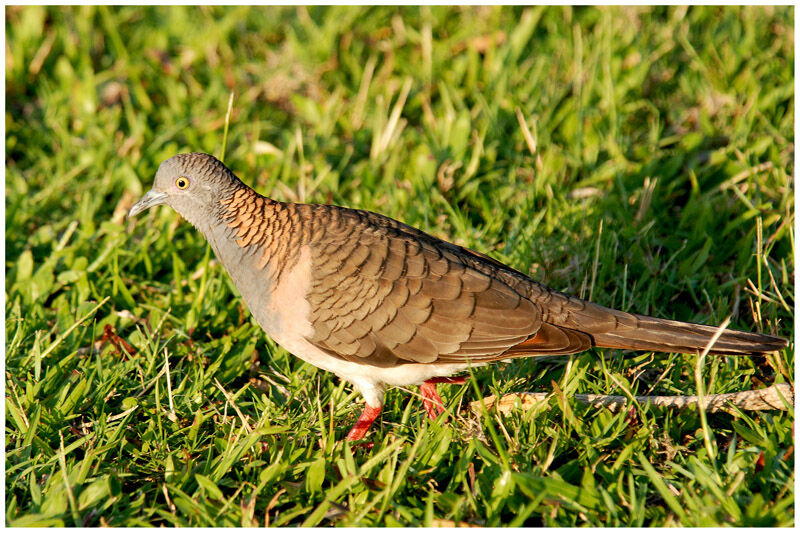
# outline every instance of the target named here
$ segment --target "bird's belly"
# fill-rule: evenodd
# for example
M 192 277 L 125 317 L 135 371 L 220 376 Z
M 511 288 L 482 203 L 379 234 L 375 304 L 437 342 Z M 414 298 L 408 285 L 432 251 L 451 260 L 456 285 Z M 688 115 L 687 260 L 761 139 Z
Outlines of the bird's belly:
M 317 367 L 330 372 L 353 384 L 364 397 L 368 405 L 375 407 L 382 405 L 384 393 L 387 386 L 398 386 L 417 385 L 431 378 L 449 376 L 470 368 L 470 363 L 446 364 L 428 364 L 410 363 L 387 367 L 378 367 L 364 363 L 353 362 L 330 355 L 312 344 L 306 338 L 280 333 L 269 335 L 282 347 L 299 358 Z M 483 366 L 475 363 L 472 367 Z
M 341 378 L 353 383 L 364 396 L 368 404 L 375 406 L 382 404 L 384 389 L 388 386 L 403 386 L 419 384 L 430 378 L 448 376 L 469 368 L 470 363 L 444 364 L 430 364 L 406 363 L 388 367 L 377 367 L 369 364 L 350 361 L 327 353 L 307 340 L 313 337 L 314 328 L 309 320 L 310 306 L 306 298 L 311 282 L 311 253 L 308 246 L 301 248 L 298 261 L 292 269 L 283 273 L 279 281 L 275 282 L 269 266 L 265 267 L 258 276 L 232 276 L 248 308 L 267 335 L 289 352 L 312 365 L 335 374 Z M 241 268 L 232 272 L 242 272 Z

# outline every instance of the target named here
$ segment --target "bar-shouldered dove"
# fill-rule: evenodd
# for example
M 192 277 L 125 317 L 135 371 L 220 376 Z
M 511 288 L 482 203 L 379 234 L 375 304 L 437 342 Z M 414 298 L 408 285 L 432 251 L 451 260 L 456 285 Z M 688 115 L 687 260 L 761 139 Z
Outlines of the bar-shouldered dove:
M 419 385 L 430 418 L 444 411 L 434 383 L 464 381 L 448 377 L 476 366 L 510 358 L 577 353 L 595 347 L 699 354 L 716 333 L 715 327 L 644 316 L 604 307 L 558 292 L 485 255 L 442 240 L 380 214 L 334 206 L 281 203 L 257 194 L 216 158 L 199 152 L 176 155 L 160 164 L 152 190 L 130 209 L 129 217 L 158 204 L 170 205 L 205 236 L 238 288 L 246 304 L 264 331 L 292 354 L 353 384 L 365 398 L 366 407 L 347 439 L 361 440 L 380 412 L 387 386 Z M 787 340 L 763 334 L 727 330 L 713 343 L 712 354 L 742 355 L 770 352 L 787 347 Z

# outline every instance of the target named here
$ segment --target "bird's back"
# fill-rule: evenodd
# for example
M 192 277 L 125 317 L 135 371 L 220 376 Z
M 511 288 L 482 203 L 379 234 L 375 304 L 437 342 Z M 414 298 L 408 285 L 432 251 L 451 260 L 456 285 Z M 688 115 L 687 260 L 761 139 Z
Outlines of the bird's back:
M 308 305 L 309 341 L 335 357 L 382 367 L 406 363 L 436 363 L 485 362 L 507 357 L 575 353 L 595 346 L 628 349 L 699 353 L 715 332 L 712 327 L 658 319 L 607 308 L 558 292 L 487 256 L 440 239 L 388 217 L 371 212 L 334 206 L 275 202 L 243 186 L 226 198 L 221 215 L 230 237 L 237 243 L 242 258 L 268 273 L 272 285 L 279 288 L 285 276 L 296 268 L 302 251 L 307 249 L 310 263 L 301 296 Z M 769 351 L 783 345 L 784 340 L 754 333 L 728 332 L 719 337 L 714 352 L 738 354 Z M 228 259 L 228 270 L 236 270 L 238 258 Z M 239 283 L 253 284 L 246 275 Z
M 309 296 L 317 343 L 345 357 L 381 363 L 487 361 L 506 357 L 579 352 L 593 346 L 627 349 L 696 353 L 702 350 L 716 331 L 714 327 L 667 320 L 614 310 L 550 289 L 520 272 L 485 255 L 445 241 L 383 215 L 329 205 L 307 205 L 287 204 L 287 209 L 296 210 L 298 217 L 308 221 L 313 229 L 307 233 L 314 260 L 313 283 Z M 741 354 L 772 351 L 787 345 L 783 339 L 755 333 L 729 331 L 722 334 L 712 349 L 712 353 Z

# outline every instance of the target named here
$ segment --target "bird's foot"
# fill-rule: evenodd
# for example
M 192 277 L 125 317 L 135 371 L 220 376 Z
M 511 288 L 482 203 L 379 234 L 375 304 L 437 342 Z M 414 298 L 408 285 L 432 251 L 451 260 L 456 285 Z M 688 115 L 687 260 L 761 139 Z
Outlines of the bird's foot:
M 436 419 L 438 415 L 443 414 L 445 411 L 443 403 L 436 389 L 436 381 L 428 380 L 419 385 L 420 391 L 423 398 L 423 404 L 429 418 L 432 420 Z
M 366 405 L 361 415 L 347 436 L 347 441 L 357 441 L 363 439 L 372 424 L 379 415 L 383 406 L 373 407 Z
M 427 380 L 420 385 L 420 392 L 423 397 L 423 404 L 428 415 L 431 420 L 436 419 L 438 415 L 443 414 L 445 411 L 443 403 L 437 391 L 436 386 L 437 383 L 446 383 L 451 384 L 464 385 L 467 380 L 467 376 L 459 376 L 455 377 L 435 377 Z

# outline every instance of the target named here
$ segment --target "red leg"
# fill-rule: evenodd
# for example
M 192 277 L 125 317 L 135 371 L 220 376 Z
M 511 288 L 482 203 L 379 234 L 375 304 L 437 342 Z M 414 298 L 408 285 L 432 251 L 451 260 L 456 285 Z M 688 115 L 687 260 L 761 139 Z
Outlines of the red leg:
M 366 404 L 365 408 L 360 417 L 346 437 L 348 441 L 356 441 L 362 439 L 366 434 L 368 430 L 380 413 L 382 406 L 376 407 L 372 407 Z
M 443 414 L 445 411 L 442 401 L 437 392 L 435 382 L 429 380 L 419 385 L 421 395 L 423 398 L 423 405 L 430 419 L 432 420 L 436 419 L 439 414 Z
M 427 380 L 420 385 L 420 392 L 423 397 L 423 404 L 428 415 L 431 420 L 435 419 L 439 415 L 445 412 L 443 403 L 437 392 L 436 383 L 445 383 L 462 385 L 466 383 L 467 376 L 459 376 L 457 377 L 435 377 Z

